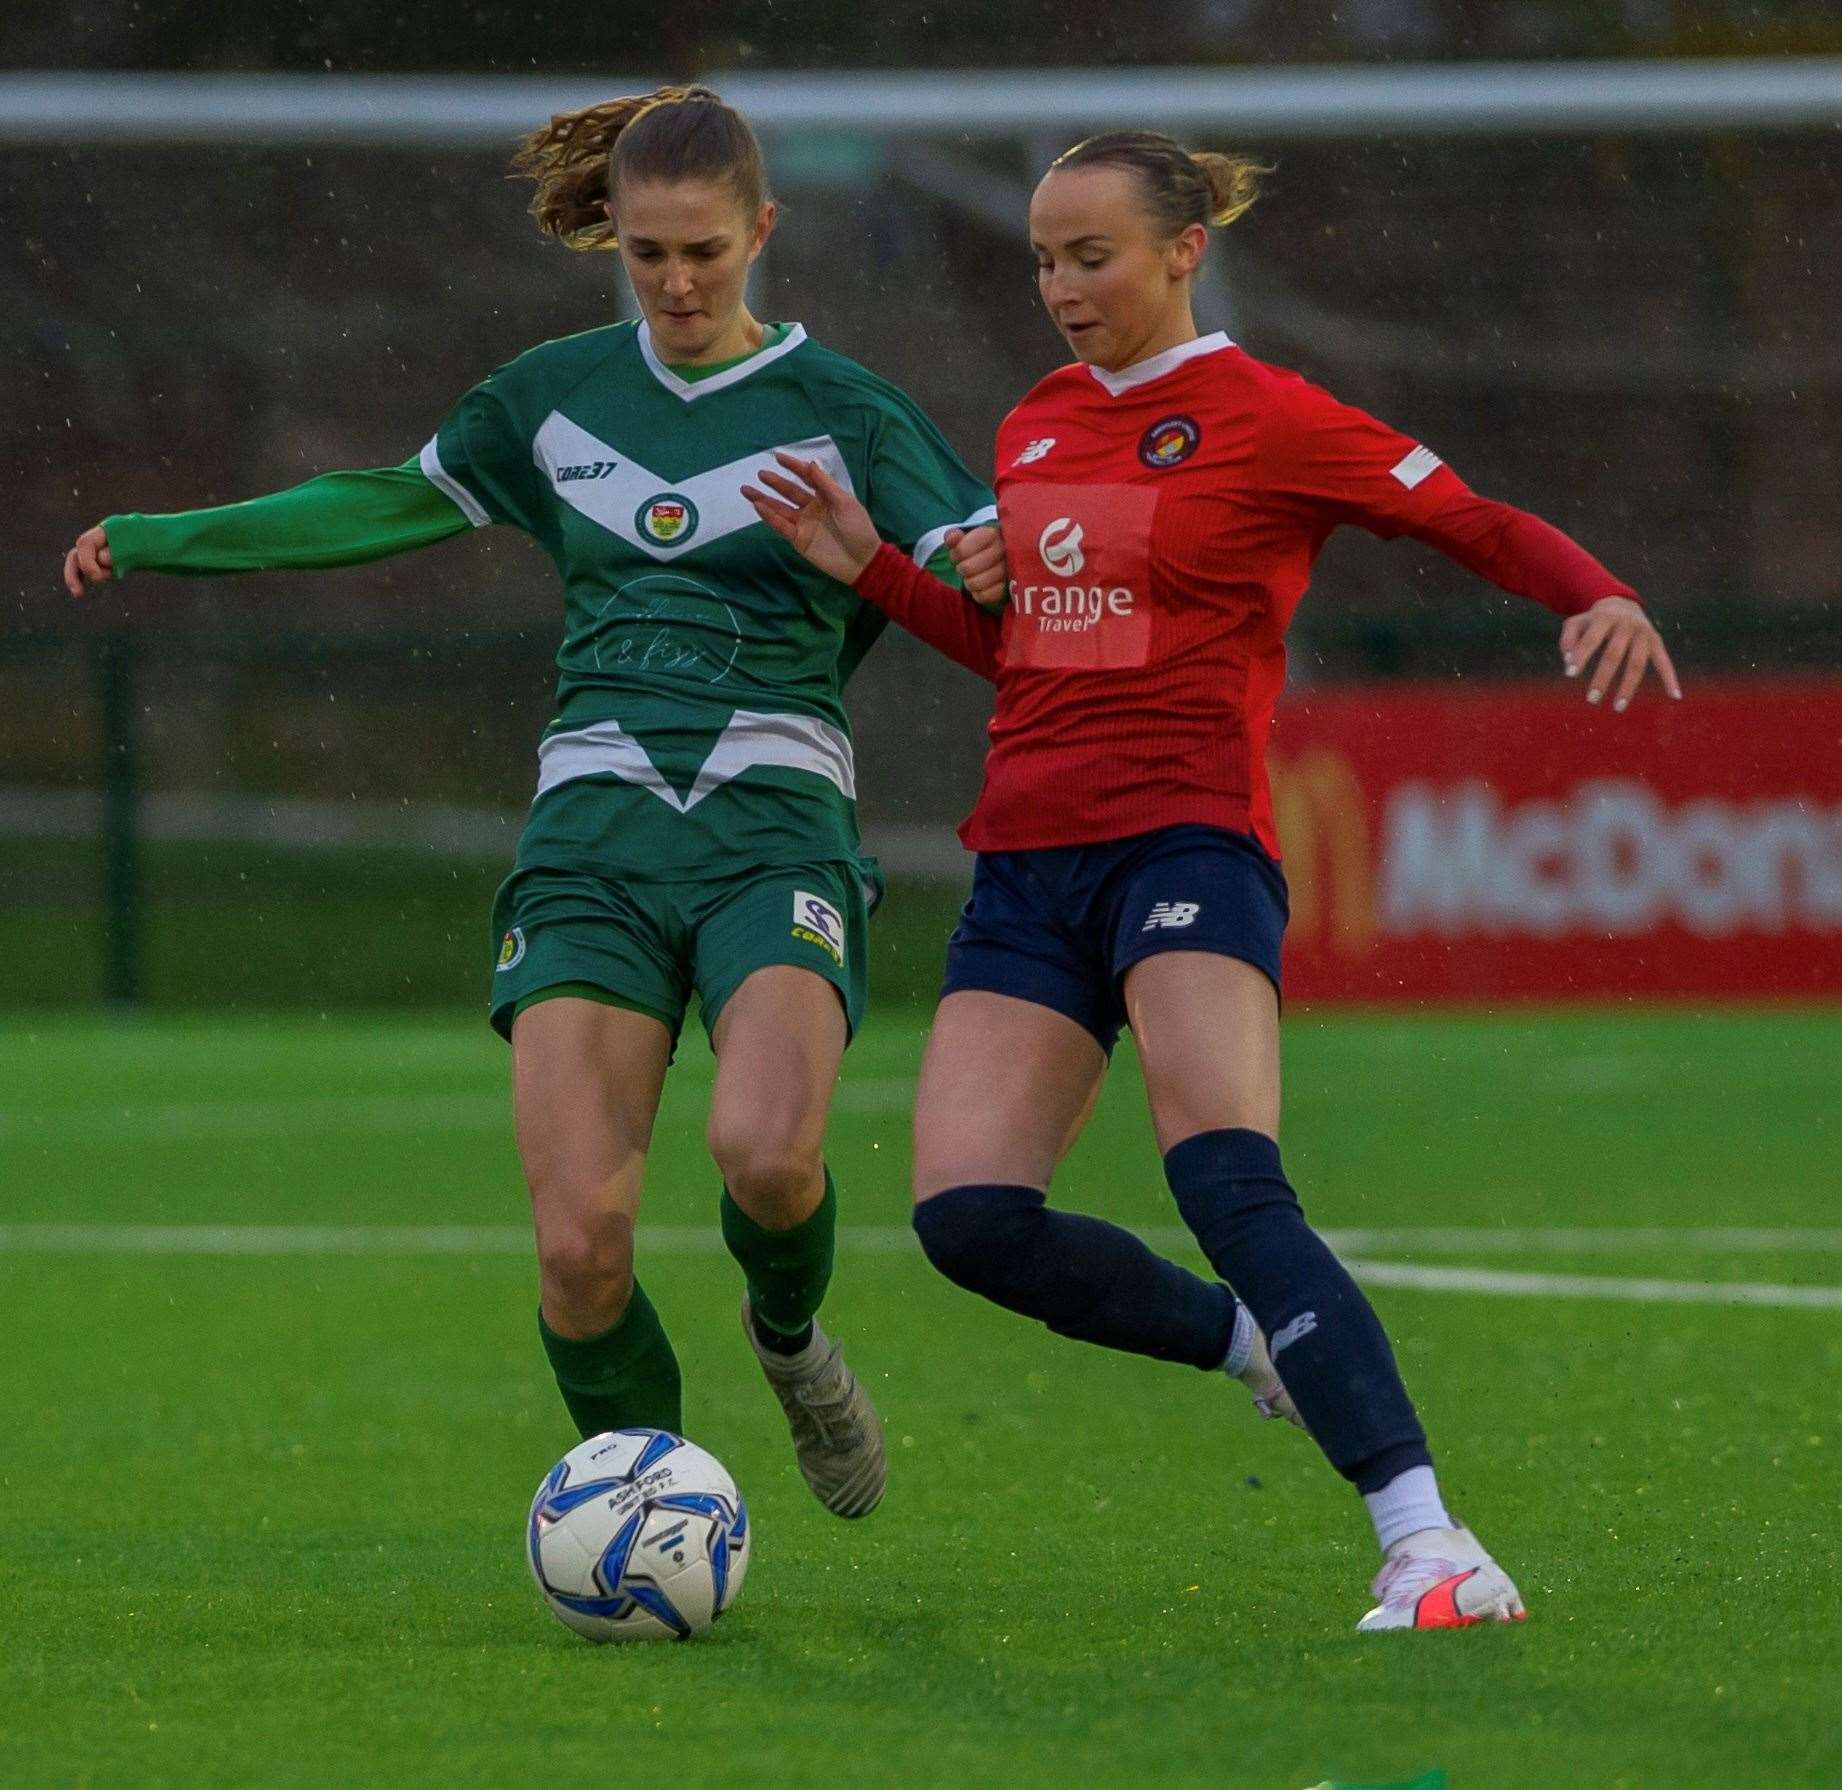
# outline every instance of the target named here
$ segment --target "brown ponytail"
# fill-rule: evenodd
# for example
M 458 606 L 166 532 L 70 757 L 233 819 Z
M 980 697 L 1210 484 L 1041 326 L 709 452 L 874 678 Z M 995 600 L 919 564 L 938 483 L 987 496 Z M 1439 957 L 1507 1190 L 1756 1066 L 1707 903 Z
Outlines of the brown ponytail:
M 1166 235 L 1173 236 L 1193 224 L 1227 226 L 1249 209 L 1258 195 L 1259 177 L 1272 169 L 1248 157 L 1205 151 L 1189 152 L 1163 132 L 1122 129 L 1099 134 L 1072 147 L 1053 162 L 1050 171 L 1099 166 L 1120 166 L 1137 179 L 1148 208 Z
M 525 136 L 511 162 L 511 178 L 530 178 L 537 186 L 529 209 L 541 228 L 573 249 L 603 250 L 617 247 L 617 231 L 605 208 L 620 180 L 708 178 L 729 180 L 739 203 L 752 217 L 768 194 L 759 144 L 745 119 L 706 86 L 663 87 L 650 94 L 624 97 L 553 117 L 547 125 Z

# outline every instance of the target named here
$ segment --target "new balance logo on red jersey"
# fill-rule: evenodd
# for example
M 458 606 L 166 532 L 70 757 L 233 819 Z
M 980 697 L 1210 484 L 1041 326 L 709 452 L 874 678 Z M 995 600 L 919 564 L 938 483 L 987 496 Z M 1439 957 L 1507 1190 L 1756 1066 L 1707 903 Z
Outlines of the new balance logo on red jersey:
M 1011 464 L 1015 466 L 1033 463 L 1045 457 L 1056 445 L 1056 437 L 1045 437 L 1032 440 L 1016 457 Z
M 1147 932 L 1156 929 L 1174 929 L 1187 927 L 1193 923 L 1200 911 L 1200 904 L 1192 902 L 1158 902 L 1152 908 L 1141 930 Z

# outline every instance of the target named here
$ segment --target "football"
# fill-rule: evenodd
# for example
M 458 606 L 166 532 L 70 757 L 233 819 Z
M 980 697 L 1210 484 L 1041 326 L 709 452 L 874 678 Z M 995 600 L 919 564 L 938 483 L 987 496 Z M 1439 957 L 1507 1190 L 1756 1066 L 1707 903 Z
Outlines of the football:
M 563 1623 L 593 1642 L 690 1638 L 707 1630 L 733 1603 L 744 1583 L 751 1543 L 748 1513 L 731 1476 L 711 1454 L 675 1434 L 651 1429 L 624 1429 L 589 1438 L 570 1451 L 546 1476 L 532 1501 L 527 1528 L 527 1554 L 531 1571 L 548 1606 Z

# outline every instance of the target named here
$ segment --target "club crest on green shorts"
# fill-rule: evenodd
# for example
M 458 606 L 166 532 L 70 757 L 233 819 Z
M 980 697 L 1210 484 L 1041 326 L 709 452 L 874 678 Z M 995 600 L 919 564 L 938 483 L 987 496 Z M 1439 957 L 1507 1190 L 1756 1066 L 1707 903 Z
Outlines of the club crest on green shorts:
M 504 972 L 516 967 L 525 957 L 526 943 L 522 928 L 516 927 L 504 933 L 495 972 Z
M 824 950 L 840 968 L 844 966 L 845 939 L 843 915 L 836 906 L 819 896 L 803 891 L 795 891 L 793 898 L 792 937 Z

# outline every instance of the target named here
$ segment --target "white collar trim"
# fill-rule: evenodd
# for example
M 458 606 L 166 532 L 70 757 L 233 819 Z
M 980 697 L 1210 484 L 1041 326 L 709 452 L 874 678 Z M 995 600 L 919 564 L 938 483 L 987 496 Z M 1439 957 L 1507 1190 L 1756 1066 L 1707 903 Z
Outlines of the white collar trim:
M 687 402 L 733 386 L 771 362 L 793 351 L 808 339 L 802 324 L 794 323 L 780 342 L 756 352 L 734 367 L 700 380 L 685 380 L 659 358 L 653 345 L 649 325 L 642 320 L 637 331 L 637 341 L 645 363 L 654 376 L 666 389 Z
M 1116 397 L 1164 376 L 1191 359 L 1235 346 L 1225 332 L 1217 331 L 1180 344 L 1116 372 L 1109 371 L 1090 365 L 1087 369 L 1109 394 Z

